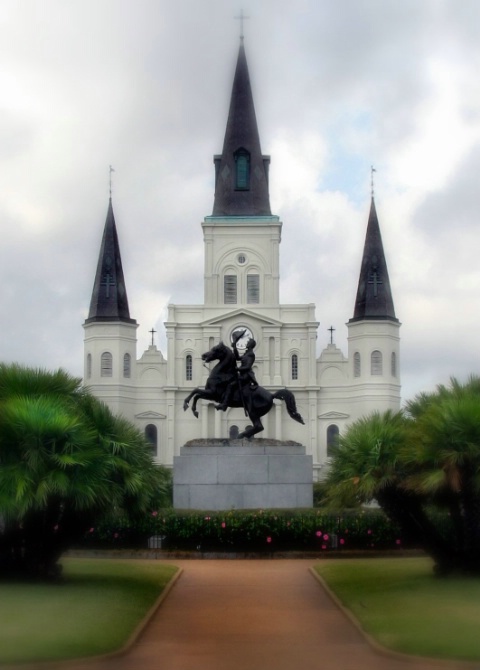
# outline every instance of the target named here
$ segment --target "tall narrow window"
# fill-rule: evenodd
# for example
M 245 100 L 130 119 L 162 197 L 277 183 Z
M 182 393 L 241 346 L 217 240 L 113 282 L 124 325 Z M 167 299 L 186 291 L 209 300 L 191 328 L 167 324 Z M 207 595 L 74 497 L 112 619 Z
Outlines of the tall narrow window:
M 237 304 L 237 276 L 228 274 L 224 276 L 224 304 Z
M 191 381 L 193 377 L 193 366 L 192 355 L 188 354 L 186 357 L 185 364 L 185 373 L 186 379 L 187 381 Z
M 235 165 L 236 169 L 235 178 L 235 188 L 238 190 L 249 190 L 250 174 L 250 154 L 244 149 L 240 149 L 235 154 Z
M 291 376 L 292 380 L 298 380 L 298 356 L 297 354 L 293 354 L 291 358 Z
M 371 375 L 375 376 L 379 376 L 383 374 L 383 367 L 382 354 L 379 350 L 374 350 L 371 355 Z
M 112 377 L 112 354 L 109 352 L 104 352 L 101 356 L 101 377 Z
M 247 303 L 254 304 L 258 304 L 260 301 L 260 295 L 259 297 L 260 289 L 260 276 L 257 274 L 248 274 L 247 277 Z
M 131 376 L 131 357 L 129 353 L 125 353 L 123 360 L 123 374 L 124 378 L 130 378 Z
M 90 353 L 87 356 L 86 371 L 86 375 L 88 379 L 90 379 L 92 375 L 92 357 Z
M 392 377 L 396 377 L 397 375 L 396 352 L 392 352 L 391 357 L 391 373 Z
M 339 435 L 339 429 L 337 425 L 333 424 L 327 427 L 327 457 L 332 457 L 333 447 L 337 444 Z
M 158 448 L 158 432 L 157 427 L 153 424 L 148 424 L 145 429 L 145 436 L 151 447 L 152 451 L 152 455 L 156 456 Z
M 361 375 L 361 360 L 360 353 L 355 351 L 353 360 L 354 364 L 354 377 L 360 377 Z

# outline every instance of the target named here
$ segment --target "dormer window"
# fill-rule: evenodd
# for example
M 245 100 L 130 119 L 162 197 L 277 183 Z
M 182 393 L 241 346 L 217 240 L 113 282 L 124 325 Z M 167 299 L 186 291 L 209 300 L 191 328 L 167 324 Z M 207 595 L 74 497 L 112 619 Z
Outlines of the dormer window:
M 234 154 L 235 162 L 235 190 L 248 190 L 250 183 L 250 154 L 244 149 L 240 149 Z

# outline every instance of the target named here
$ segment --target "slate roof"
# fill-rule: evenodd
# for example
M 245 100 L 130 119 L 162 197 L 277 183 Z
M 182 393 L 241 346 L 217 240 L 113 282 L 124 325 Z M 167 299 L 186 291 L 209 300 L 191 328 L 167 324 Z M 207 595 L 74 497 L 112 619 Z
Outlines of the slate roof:
M 222 154 L 214 157 L 216 171 L 213 216 L 271 216 L 268 186 L 268 171 L 270 156 L 262 156 L 250 80 L 243 41 L 239 50 L 231 97 L 230 106 Z M 249 189 L 236 189 L 236 171 L 235 154 L 240 148 L 250 154 L 249 174 L 250 172 Z
M 378 219 L 375 206 L 374 198 L 372 197 L 363 255 L 353 317 L 350 321 L 385 319 L 397 321 L 395 313 L 391 289 Z
M 129 323 L 137 323 L 130 316 L 117 232 L 113 210 L 112 199 L 110 198 L 100 251 L 88 317 L 85 323 L 94 322 L 122 321 Z

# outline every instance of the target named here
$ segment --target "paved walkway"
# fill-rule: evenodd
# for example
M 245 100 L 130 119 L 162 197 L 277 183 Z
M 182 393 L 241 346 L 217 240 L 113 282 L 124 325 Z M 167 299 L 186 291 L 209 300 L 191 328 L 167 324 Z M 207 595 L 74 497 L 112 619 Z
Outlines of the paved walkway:
M 445 664 L 419 660 L 402 660 L 381 655 L 373 651 L 361 635 L 334 603 L 308 570 L 316 561 L 308 560 L 211 560 L 167 561 L 180 566 L 184 572 L 128 655 L 95 662 L 69 664 L 70 670 L 427 670 L 465 668 L 464 664 Z

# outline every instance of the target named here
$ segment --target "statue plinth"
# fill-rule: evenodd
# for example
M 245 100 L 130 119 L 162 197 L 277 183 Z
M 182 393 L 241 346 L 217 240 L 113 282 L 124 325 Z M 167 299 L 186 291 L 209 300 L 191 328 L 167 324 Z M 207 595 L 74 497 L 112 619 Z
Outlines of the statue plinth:
M 259 440 L 199 440 L 191 441 L 180 449 L 180 455 L 174 458 L 174 508 L 179 509 L 190 509 L 207 510 L 303 508 L 313 506 L 312 457 L 307 455 L 305 447 L 299 443 L 265 439 Z

